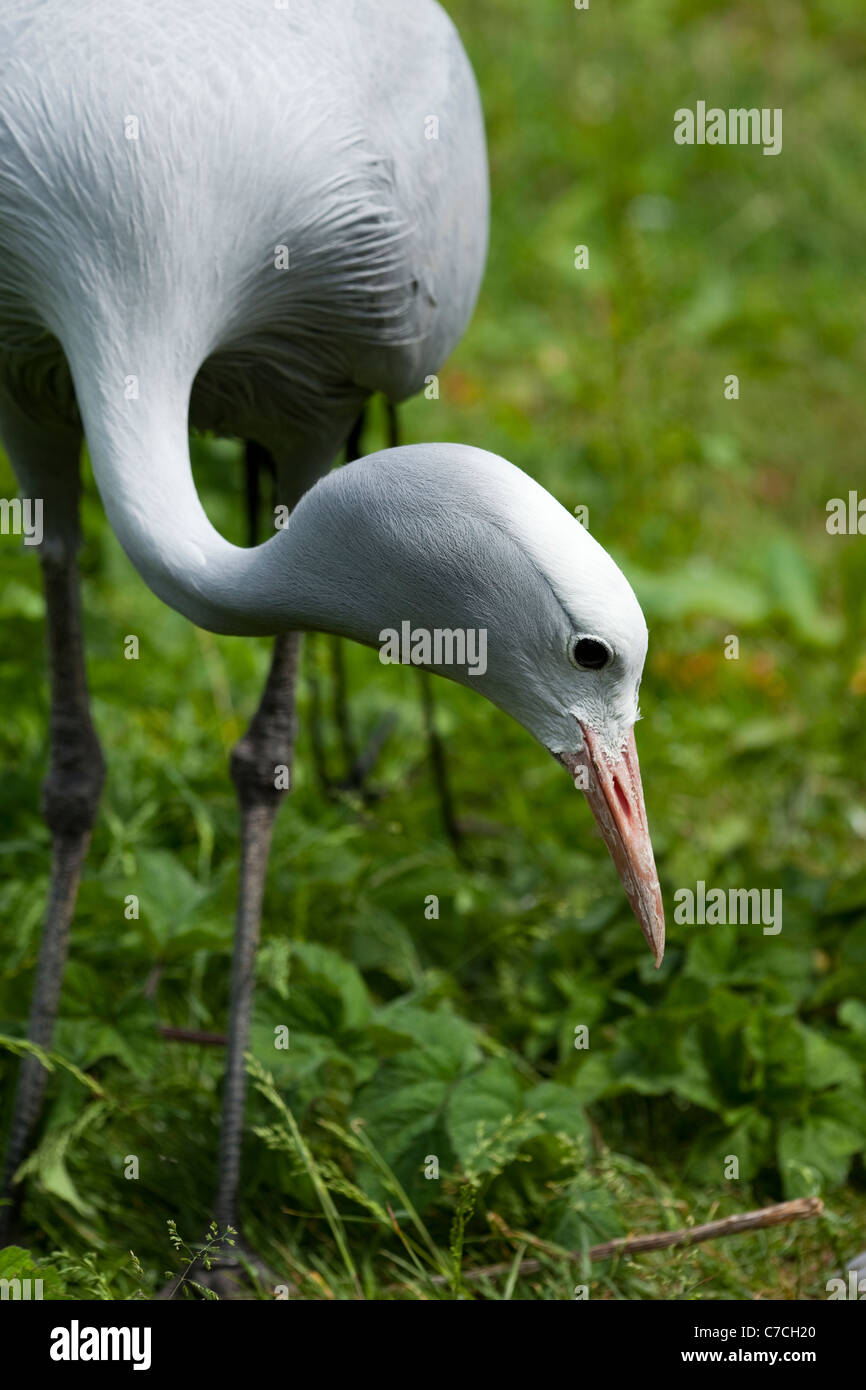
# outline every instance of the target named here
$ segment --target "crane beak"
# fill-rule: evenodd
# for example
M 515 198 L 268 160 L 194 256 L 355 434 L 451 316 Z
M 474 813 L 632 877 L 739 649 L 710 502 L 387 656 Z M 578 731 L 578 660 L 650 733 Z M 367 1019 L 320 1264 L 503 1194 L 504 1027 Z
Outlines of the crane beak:
M 584 790 L 646 940 L 655 957 L 656 969 L 660 966 L 664 954 L 665 932 L 663 904 L 647 821 L 634 730 L 630 732 L 619 754 L 608 754 L 597 734 L 582 724 L 584 747 L 579 753 L 564 753 L 557 756 L 573 776 L 576 786 Z

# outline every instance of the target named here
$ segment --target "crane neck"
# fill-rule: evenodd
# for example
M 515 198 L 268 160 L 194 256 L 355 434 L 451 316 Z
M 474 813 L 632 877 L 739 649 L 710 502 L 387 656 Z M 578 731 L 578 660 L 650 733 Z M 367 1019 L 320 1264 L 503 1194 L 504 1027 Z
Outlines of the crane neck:
M 194 371 L 184 370 L 181 362 L 166 362 L 159 374 L 125 372 L 116 352 L 110 369 L 74 344 L 65 344 L 96 481 L 112 529 L 137 571 L 159 598 L 200 626 L 216 632 L 237 635 L 264 635 L 317 625 L 317 615 L 307 611 L 303 568 L 294 561 L 292 519 L 268 541 L 249 550 L 228 542 L 210 522 L 196 490 L 189 453 L 188 406 Z M 332 615 L 338 628 L 340 614 Z

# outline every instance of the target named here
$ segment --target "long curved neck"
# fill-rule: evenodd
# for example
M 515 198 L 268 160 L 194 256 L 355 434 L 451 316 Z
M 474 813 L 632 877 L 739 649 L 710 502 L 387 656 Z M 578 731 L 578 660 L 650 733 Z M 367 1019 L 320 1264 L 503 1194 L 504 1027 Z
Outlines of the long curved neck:
M 75 344 L 67 346 L 94 474 L 112 529 L 138 572 L 161 599 L 203 628 L 230 635 L 263 635 L 316 626 L 342 630 L 340 611 L 325 614 L 308 603 L 314 585 L 297 548 L 298 534 L 291 521 L 270 540 L 252 549 L 237 547 L 222 537 L 209 521 L 196 490 L 191 468 L 188 438 L 188 406 L 192 374 L 179 363 L 162 362 L 157 376 L 142 372 L 132 383 L 113 351 L 113 370 L 76 351 Z M 136 362 L 131 361 L 128 374 L 136 373 Z

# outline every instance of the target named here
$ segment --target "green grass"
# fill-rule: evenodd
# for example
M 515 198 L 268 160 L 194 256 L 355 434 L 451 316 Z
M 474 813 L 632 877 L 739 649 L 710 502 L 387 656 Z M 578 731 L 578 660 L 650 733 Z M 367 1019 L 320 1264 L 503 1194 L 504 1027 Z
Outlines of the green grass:
M 469 867 L 458 866 L 443 837 L 425 752 L 415 673 L 380 666 L 374 653 L 346 648 L 354 717 L 362 740 L 389 711 L 398 723 L 373 779 L 383 794 L 372 808 L 319 795 L 308 742 L 310 669 L 328 683 L 325 642 L 308 644 L 294 792 L 279 816 L 266 901 L 252 1049 L 260 1077 L 249 1106 L 243 1182 L 245 1235 L 303 1297 L 570 1297 L 579 1282 L 601 1298 L 819 1298 L 842 1259 L 864 1245 L 866 1098 L 865 538 L 827 535 L 825 503 L 863 484 L 866 281 L 863 276 L 864 18 L 841 0 L 767 6 L 636 1 L 577 13 L 563 0 L 461 0 L 450 5 L 476 68 L 487 114 L 493 187 L 490 269 L 472 327 L 441 375 L 440 400 L 415 399 L 402 413 L 405 437 L 472 442 L 507 455 L 569 506 L 588 505 L 590 528 L 631 577 L 652 629 L 637 742 L 669 921 L 666 963 L 656 974 L 584 802 L 529 736 L 466 690 L 439 682 L 436 693 L 461 817 L 472 826 Z M 269 644 L 199 633 L 148 593 L 114 542 L 90 481 L 85 505 L 84 598 L 94 712 L 110 770 L 75 923 L 55 1050 L 99 1085 L 95 1097 L 68 1068 L 57 1069 L 25 1202 L 22 1238 L 55 1295 L 125 1298 L 155 1289 L 172 1263 L 167 1220 L 191 1243 L 205 1236 L 214 1177 L 221 1051 L 161 1041 L 158 1023 L 219 1032 L 225 1025 L 238 824 L 226 758 L 257 702 Z M 2 828 L 0 1032 L 22 1036 L 44 900 L 49 842 L 37 810 L 47 731 L 38 564 L 8 537 L 0 540 Z M 591 1265 L 561 1256 L 621 1234 L 675 1227 L 813 1191 L 824 1195 L 827 1219 L 685 1250 Z M 673 145 L 673 110 L 702 98 L 719 105 L 784 108 L 784 152 Z M 784 888 L 784 931 L 675 925 L 673 892 L 696 884 Z M 227 535 L 240 538 L 238 446 L 199 442 L 195 463 L 208 513 Z M 540 1257 L 541 1273 L 463 1283 L 466 1269 L 517 1259 Z M 15 1057 L 0 1051 L 7 1119 Z M 123 660 L 123 638 L 139 634 L 140 661 Z M 590 1051 L 573 1048 L 576 1025 L 590 1026 Z M 575 245 L 590 247 L 590 269 L 573 269 Z M 724 1180 L 727 1154 L 739 1156 L 740 1180 Z M 139 920 L 123 917 L 129 893 L 141 897 Z M 723 398 L 728 374 L 739 375 L 739 400 Z M 427 894 L 439 896 L 439 919 L 424 917 Z M 278 1026 L 290 1028 L 289 1050 L 273 1047 Z M 739 637 L 739 660 L 723 657 L 728 636 Z M 15 492 L 4 462 L 0 495 Z

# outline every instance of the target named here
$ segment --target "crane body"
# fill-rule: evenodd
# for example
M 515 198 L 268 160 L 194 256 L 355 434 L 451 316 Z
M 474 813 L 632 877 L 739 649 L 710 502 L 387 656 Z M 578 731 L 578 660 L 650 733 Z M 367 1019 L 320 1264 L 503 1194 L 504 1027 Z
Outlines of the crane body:
M 379 647 L 385 631 L 484 633 L 484 663 L 424 662 L 434 671 L 469 685 L 523 724 L 585 791 L 657 964 L 664 948 L 664 921 L 633 737 L 648 632 L 636 598 L 619 569 L 593 537 L 528 474 L 481 448 L 445 443 L 392 448 L 331 470 L 370 393 L 402 401 L 436 372 L 465 329 L 478 293 L 488 241 L 488 195 L 484 129 L 474 77 L 454 27 L 432 0 L 289 0 L 285 3 L 109 0 L 7 0 L 0 17 L 0 432 L 25 496 L 44 500 L 44 533 L 38 551 L 46 586 L 51 754 L 42 807 L 52 835 L 52 875 L 27 1036 L 49 1047 L 78 883 L 98 805 L 105 767 L 89 708 L 77 574 L 79 454 L 84 435 L 109 523 L 142 578 L 163 601 L 214 632 L 275 635 L 271 667 L 258 709 L 230 762 L 240 807 L 241 862 L 215 1216 L 236 1225 L 248 1036 L 263 890 L 273 823 L 283 791 L 275 786 L 274 768 L 292 765 L 299 633 L 317 629 Z M 212 526 L 199 499 L 190 466 L 189 425 L 253 441 L 272 455 L 285 522 L 266 543 L 246 549 L 232 545 Z M 37 1122 L 45 1074 L 30 1056 L 22 1065 L 5 1173 L 9 1189 Z

